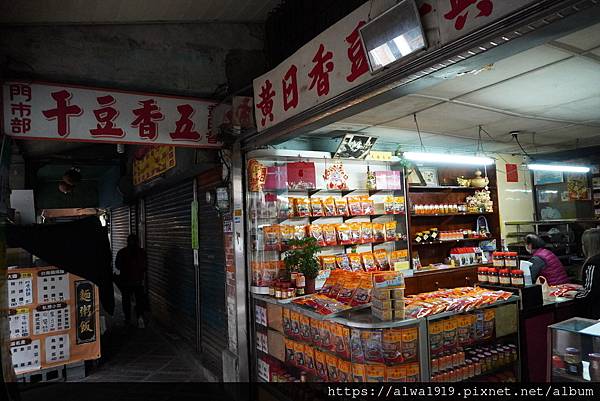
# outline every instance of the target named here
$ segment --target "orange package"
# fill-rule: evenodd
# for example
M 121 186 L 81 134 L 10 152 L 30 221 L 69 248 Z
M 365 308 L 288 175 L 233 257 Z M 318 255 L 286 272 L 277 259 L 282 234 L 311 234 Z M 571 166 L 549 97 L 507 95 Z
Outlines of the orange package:
M 372 252 L 365 252 L 361 254 L 364 270 L 368 272 L 371 271 L 375 271 L 377 270 L 377 266 Z
M 295 365 L 294 357 L 295 357 L 294 345 L 294 341 L 290 339 L 286 338 L 284 339 L 285 349 L 285 361 L 291 364 L 291 365 Z
M 384 210 L 385 214 L 395 214 L 395 210 L 394 197 L 392 196 L 387 196 L 384 201 Z
M 358 280 L 352 275 L 348 275 L 350 276 L 345 277 L 341 280 L 341 284 L 340 289 L 336 298 L 339 301 L 347 305 L 349 305 L 355 291 L 358 285 Z
M 301 240 L 305 238 L 306 238 L 306 226 L 302 225 L 296 225 L 298 226 L 294 226 L 294 239 L 297 240 Z
M 375 213 L 375 208 L 374 201 L 370 199 L 369 198 L 369 197 L 365 195 L 360 197 L 362 213 L 365 215 L 374 215 Z
M 319 225 L 312 224 L 308 226 L 309 236 L 316 239 L 318 245 L 321 246 L 325 246 L 327 245 L 325 241 L 322 229 L 322 227 L 323 226 Z
M 300 317 L 300 339 L 305 342 L 310 344 L 312 340 L 310 326 L 310 319 L 308 316 L 301 314 Z
M 297 217 L 296 200 L 294 197 L 288 197 L 288 217 L 293 218 L 293 217 Z
M 408 256 L 408 252 L 405 248 L 404 250 L 397 250 L 392 252 L 391 255 L 390 259 L 390 263 L 392 267 L 394 266 L 396 262 L 406 261 Z
M 373 242 L 373 224 L 370 222 L 364 222 L 362 223 L 361 224 L 361 243 L 369 243 Z
M 311 342 L 313 346 L 317 347 L 321 345 L 320 330 L 320 322 L 318 319 L 310 318 L 310 326 L 311 338 Z
M 388 241 L 395 241 L 397 238 L 396 227 L 397 229 L 397 222 L 395 221 L 385 222 L 385 240 Z
M 362 259 L 360 254 L 354 253 L 349 253 L 348 256 L 350 264 L 350 267 L 351 271 L 361 271 L 363 270 Z
M 311 211 L 310 210 L 310 202 L 308 198 L 295 198 L 294 200 L 295 202 L 296 216 L 301 217 L 306 217 L 310 216 Z
M 291 337 L 294 339 L 300 339 L 300 317 L 299 313 L 292 311 L 290 311 L 290 319 L 291 333 Z
M 335 256 L 337 268 L 340 269 L 350 271 L 351 269 L 350 265 L 350 261 L 347 254 L 343 254 Z
M 338 224 L 336 228 L 337 231 L 338 241 L 340 244 L 345 245 L 352 244 L 352 241 L 350 233 L 350 229 L 348 225 L 341 223 L 343 224 Z
M 385 225 L 382 223 L 373 223 L 372 225 L 373 237 L 373 241 L 377 242 L 381 242 L 385 241 Z
M 321 198 L 310 198 L 310 202 L 311 216 L 318 217 L 324 216 L 324 212 L 322 200 Z
M 373 252 L 375 262 L 379 270 L 389 270 L 390 268 L 390 264 L 388 260 L 387 253 L 388 252 L 384 249 L 378 249 Z
M 352 216 L 360 216 L 364 214 L 363 212 L 361 198 L 357 197 L 352 197 L 348 198 L 348 204 L 349 214 Z
M 332 270 L 329 275 L 322 287 L 320 291 L 320 294 L 330 297 L 331 297 L 331 291 L 334 286 L 337 282 L 337 281 L 341 279 L 341 273 L 340 275 L 341 270 Z
M 322 256 L 321 259 L 321 265 L 323 270 L 335 270 L 336 268 L 336 257 L 334 256 L 328 255 L 326 256 Z
M 407 382 L 407 366 L 403 365 L 397 366 L 386 366 L 386 382 Z
M 322 226 L 324 240 L 327 246 L 333 246 L 337 245 L 337 237 L 336 226 L 333 224 L 327 224 Z
M 359 222 L 352 222 L 348 224 L 348 225 L 350 229 L 350 233 L 351 241 L 352 244 L 357 244 L 361 243 L 362 234 L 361 227 L 361 223 Z
M 366 382 L 376 382 L 380 383 L 385 381 L 385 377 L 386 377 L 385 373 L 386 367 L 382 364 L 371 364 L 369 365 L 365 365 Z
M 366 273 L 367 274 L 360 274 L 358 285 L 353 295 L 350 305 L 355 306 L 362 305 L 370 302 L 371 297 L 372 285 L 372 280 L 370 274 Z
M 332 197 L 328 197 L 323 200 L 323 210 L 324 216 L 335 216 L 338 214 L 336 208 L 335 199 Z
M 336 324 L 333 331 L 334 334 L 333 339 L 333 343 L 334 347 L 333 352 L 341 358 L 349 360 L 350 358 L 350 332 L 349 328 L 340 324 Z
M 402 330 L 390 328 L 383 331 L 382 342 L 383 355 L 385 360 L 385 364 L 392 365 L 401 363 L 405 360 L 402 355 Z
M 415 363 L 408 364 L 406 370 L 406 382 L 418 382 L 420 379 L 420 371 L 419 364 L 415 362 Z
M 305 368 L 309 373 L 314 374 L 316 373 L 315 359 L 314 348 L 310 345 L 305 344 L 304 346 Z
M 326 357 L 326 353 L 322 352 L 318 350 L 315 350 L 314 353 L 315 367 L 317 376 L 324 382 L 328 381 L 327 364 Z
M 353 380 L 355 382 L 365 382 L 366 378 L 365 371 L 365 365 L 361 364 L 352 364 L 352 368 Z
M 306 360 L 305 355 L 304 344 L 299 342 L 295 342 L 294 345 L 294 355 L 295 365 L 300 368 L 304 368 L 306 365 Z
M 321 345 L 322 349 L 327 350 L 331 349 L 333 342 L 332 337 L 333 339 L 332 329 L 332 323 L 325 321 L 320 321 L 319 328 L 320 333 Z
M 279 225 L 274 225 L 268 226 L 263 227 L 264 241 L 264 250 L 280 250 L 281 246 L 280 227 Z
M 286 337 L 291 337 L 291 325 L 290 314 L 290 310 L 286 308 L 282 308 L 282 322 L 284 333 Z
M 348 205 L 346 198 L 335 198 L 336 215 L 341 216 L 349 216 Z
M 339 361 L 338 359 L 338 378 L 339 382 L 351 382 L 353 381 L 352 372 L 352 365 L 350 362 L 346 361 L 340 359 Z
M 284 224 L 280 226 L 281 243 L 286 246 L 290 241 L 294 239 L 295 230 L 294 226 L 286 224 Z
M 327 371 L 330 383 L 331 382 L 336 382 L 339 380 L 338 373 L 338 358 L 334 356 L 328 354 L 327 353 L 325 357 L 326 361 Z

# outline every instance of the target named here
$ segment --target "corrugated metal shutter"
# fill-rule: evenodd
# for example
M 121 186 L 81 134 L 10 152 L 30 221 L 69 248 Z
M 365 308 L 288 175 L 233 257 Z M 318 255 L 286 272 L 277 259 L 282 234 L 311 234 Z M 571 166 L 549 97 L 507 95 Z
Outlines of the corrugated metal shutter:
M 213 191 L 220 182 L 220 170 L 209 172 L 198 177 L 199 221 L 200 306 L 201 320 L 200 325 L 202 354 L 205 365 L 217 375 L 222 376 L 222 351 L 228 348 L 227 313 L 226 308 L 226 282 L 224 244 L 222 221 L 214 206 L 207 204 L 205 194 L 208 190 Z
M 111 246 L 113 261 L 113 267 L 114 265 L 114 261 L 119 250 L 123 248 L 127 245 L 127 238 L 129 234 L 130 215 L 129 206 L 124 206 L 117 208 L 110 209 L 110 218 Z
M 178 333 L 182 337 L 194 345 L 196 338 L 196 296 L 193 254 L 191 246 L 191 203 L 193 199 L 193 184 L 190 180 L 182 184 L 156 194 L 148 196 L 145 200 L 145 245 L 148 262 L 148 289 L 150 306 L 153 317 Z
M 130 226 L 130 233 L 139 235 L 138 230 L 138 218 L 137 211 L 138 209 L 136 204 L 130 206 L 129 210 Z

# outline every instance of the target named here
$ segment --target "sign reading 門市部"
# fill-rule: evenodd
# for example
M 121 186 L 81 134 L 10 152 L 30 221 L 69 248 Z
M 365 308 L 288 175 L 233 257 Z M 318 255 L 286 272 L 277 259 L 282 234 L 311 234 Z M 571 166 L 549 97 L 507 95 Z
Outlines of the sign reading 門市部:
M 255 118 L 258 131 L 264 130 L 347 91 L 369 80 L 374 76 L 370 71 L 365 50 L 359 34 L 359 28 L 397 3 L 395 1 L 381 0 L 373 0 L 364 4 L 313 39 L 276 67 L 253 81 Z M 416 3 L 427 38 L 428 51 L 438 48 L 495 21 L 532 2 L 534 0 L 417 0 Z
M 163 144 L 209 148 L 217 148 L 222 147 L 216 136 L 216 129 L 219 124 L 214 122 L 212 112 L 216 104 L 210 101 L 200 99 L 141 93 L 133 93 L 107 89 L 78 87 L 66 85 L 16 81 L 9 81 L 2 84 L 2 93 L 3 129 L 6 134 L 20 139 L 50 139 L 68 141 L 80 141 L 146 144 Z

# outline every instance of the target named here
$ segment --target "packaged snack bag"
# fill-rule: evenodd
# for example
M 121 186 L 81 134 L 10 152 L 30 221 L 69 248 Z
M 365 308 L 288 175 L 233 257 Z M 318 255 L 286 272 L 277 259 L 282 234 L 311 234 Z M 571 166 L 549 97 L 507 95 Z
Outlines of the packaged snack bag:
M 370 302 L 371 298 L 372 282 L 371 278 L 369 274 L 361 274 L 356 290 L 354 292 L 350 305 L 355 306 L 362 305 Z
M 382 347 L 382 331 L 374 329 L 370 330 L 361 330 L 362 349 L 363 347 L 364 357 L 366 362 L 370 362 L 383 363 L 384 361 Z
M 349 305 L 352 299 L 354 293 L 359 283 L 357 279 L 351 275 L 350 276 L 343 278 L 341 281 L 342 284 L 337 296 L 336 299 L 344 304 Z
M 463 347 L 468 345 L 472 343 L 471 332 L 471 328 L 472 320 L 471 315 L 459 315 L 457 318 L 457 335 L 458 345 Z
M 348 224 L 348 225 L 350 229 L 351 242 L 349 242 L 353 244 L 357 244 L 361 243 L 362 235 L 361 227 L 361 223 L 359 222 L 353 222 Z
M 378 249 L 373 252 L 376 264 L 379 270 L 388 270 L 390 269 L 390 265 L 388 261 L 387 252 L 385 249 Z
M 330 328 L 330 323 L 326 321 L 320 321 L 320 327 L 319 325 L 320 330 L 321 344 L 322 349 L 327 350 L 329 350 L 332 346 L 332 336 Z
M 395 214 L 395 210 L 394 197 L 392 196 L 387 196 L 384 200 L 384 213 L 387 214 Z
M 296 198 L 294 199 L 296 211 L 296 216 L 301 217 L 306 217 L 310 216 L 310 204 L 309 199 L 305 198 Z
M 325 270 L 335 270 L 336 268 L 336 257 L 331 255 L 321 256 L 321 261 L 322 269 Z
M 373 241 L 377 242 L 381 242 L 385 241 L 386 236 L 384 235 L 386 234 L 385 229 L 385 225 L 382 223 L 374 223 L 372 224 L 373 236 Z
M 363 215 L 362 203 L 360 197 L 349 197 L 348 200 L 348 204 L 349 214 L 352 216 L 359 216 Z
M 306 238 L 306 226 L 302 225 L 297 225 L 295 226 L 294 227 L 294 239 L 299 240 Z
M 308 316 L 301 314 L 300 317 L 300 339 L 306 343 L 311 343 L 312 341 L 311 331 L 310 326 L 310 319 Z
M 347 254 L 336 255 L 336 264 L 338 269 L 340 269 L 350 271 L 351 269 L 350 265 L 350 261 Z
M 352 365 L 353 381 L 356 382 L 365 382 L 366 380 L 365 366 L 363 364 L 359 364 L 353 363 Z
M 375 271 L 377 270 L 377 266 L 376 266 L 374 257 L 372 252 L 365 252 L 361 254 L 361 256 L 362 260 L 365 271 Z
M 296 198 L 292 197 L 288 197 L 288 217 L 292 218 L 293 217 L 297 217 L 296 200 Z
M 362 213 L 365 215 L 371 215 L 375 214 L 375 208 L 374 201 L 370 199 L 367 195 L 360 197 Z
M 376 382 L 380 383 L 385 381 L 385 373 L 386 369 L 385 365 L 381 364 L 373 364 L 371 365 L 365 365 L 366 377 L 366 382 Z
M 337 239 L 336 226 L 332 224 L 327 224 L 322 226 L 323 234 L 325 242 L 327 246 L 332 246 L 337 245 Z
M 400 214 L 405 213 L 405 199 L 402 195 L 398 197 L 394 197 L 394 213 L 396 214 Z
M 295 230 L 294 226 L 286 224 L 284 224 L 280 226 L 281 239 L 282 244 L 286 246 L 288 245 L 289 241 L 293 240 L 295 236 Z
M 329 291 L 329 298 L 336 299 L 338 295 L 344 284 L 345 279 L 346 281 L 346 276 L 342 274 L 339 277 L 332 286 Z M 347 272 L 342 270 L 337 270 L 337 272 L 343 273 Z
M 348 205 L 346 198 L 336 198 L 335 200 L 336 214 L 339 216 L 349 216 Z
M 282 308 L 282 323 L 285 337 L 291 337 L 292 335 L 291 323 L 290 316 L 290 310 L 286 308 Z
M 350 332 L 349 328 L 340 324 L 336 324 L 334 327 L 334 335 L 333 339 L 334 345 L 334 350 L 335 354 L 342 358 L 346 359 L 350 359 L 351 355 L 350 348 Z
M 323 208 L 324 216 L 335 216 L 338 214 L 336 208 L 335 199 L 332 197 L 328 197 L 324 199 L 323 200 Z
M 319 347 L 321 345 L 320 328 L 320 322 L 318 319 L 310 318 L 310 328 L 311 342 L 315 347 Z
M 326 357 L 326 353 L 317 350 L 314 351 L 315 365 L 317 375 L 322 381 L 327 382 L 328 380 L 327 366 Z
M 350 230 L 349 226 L 347 224 L 341 223 L 343 224 L 338 224 L 336 227 L 338 239 L 338 243 L 344 245 L 352 244 L 352 242 Z
M 385 222 L 385 237 L 386 241 L 394 241 L 397 239 L 397 235 L 396 231 L 397 223 L 396 221 Z
M 362 346 L 361 333 L 361 329 L 352 329 L 350 335 L 350 341 L 351 361 L 355 364 L 360 364 L 364 363 L 364 354 Z
M 314 348 L 310 345 L 305 344 L 304 347 L 305 364 L 305 368 L 309 373 L 314 374 L 316 373 L 315 357 L 314 352 L 315 352 Z
M 338 360 L 338 381 L 343 383 L 348 382 L 352 382 L 352 367 L 350 362 L 339 359 Z
M 323 226 L 319 225 L 312 224 L 308 226 L 309 234 L 309 235 L 317 240 L 317 244 L 320 246 L 325 246 L 327 245 L 325 241 L 322 229 L 322 227 Z
M 406 378 L 406 382 L 418 382 L 420 378 L 420 371 L 419 364 L 417 363 L 411 363 L 407 365 L 406 370 L 407 377 Z
M 401 364 L 404 360 L 402 353 L 402 329 L 397 329 L 391 328 L 389 329 L 384 329 L 382 339 L 383 356 L 386 364 Z
M 363 270 L 362 259 L 361 255 L 356 253 L 349 253 L 351 254 L 347 254 L 350 262 L 350 267 L 352 271 L 361 271 Z
M 417 359 L 418 353 L 418 331 L 417 327 L 411 327 L 402 329 L 402 354 L 405 361 L 412 361 Z
M 300 333 L 300 316 L 297 312 L 291 311 L 290 311 L 291 333 L 291 337 L 294 339 L 299 339 L 301 338 Z
M 326 361 L 327 371 L 330 383 L 331 382 L 338 382 L 339 379 L 338 374 L 338 358 L 332 355 L 328 354 L 327 353 L 325 357 Z
M 457 348 L 458 344 L 457 327 L 457 317 L 452 317 L 444 320 L 444 351 L 453 351 Z
M 436 320 L 430 322 L 429 327 L 430 347 L 430 351 L 432 356 L 438 355 L 442 353 L 444 349 L 444 320 Z
M 483 338 L 485 339 L 489 339 L 493 337 L 494 336 L 495 322 L 495 309 L 491 308 L 484 310 L 484 322 L 483 327 L 484 331 Z
M 362 223 L 361 224 L 361 243 L 369 243 L 373 242 L 373 224 L 370 222 L 364 222 Z
M 407 366 L 403 365 L 395 366 L 386 366 L 386 382 L 407 382 Z
M 390 266 L 394 266 L 396 262 L 406 261 L 408 256 L 408 254 L 407 250 L 396 250 L 391 253 L 390 262 Z
M 306 365 L 306 361 L 304 351 L 304 344 L 299 342 L 294 342 L 294 349 L 295 355 L 294 357 L 295 361 L 295 365 L 300 368 L 304 368 Z
M 284 339 L 285 347 L 285 358 L 286 362 L 291 363 L 289 364 L 295 365 L 295 360 L 294 362 L 295 354 L 294 345 L 294 341 L 290 339 L 286 338 Z
M 321 198 L 310 198 L 310 203 L 311 215 L 315 217 L 325 216 L 324 211 L 322 200 Z
M 337 282 L 341 277 L 342 276 L 338 273 L 342 270 L 332 270 L 329 275 L 320 291 L 320 294 L 330 297 L 331 297 L 331 290 Z
M 267 226 L 263 227 L 264 241 L 264 249 L 269 251 L 276 250 L 280 250 L 281 246 L 280 229 L 280 225 L 273 225 L 271 226 Z

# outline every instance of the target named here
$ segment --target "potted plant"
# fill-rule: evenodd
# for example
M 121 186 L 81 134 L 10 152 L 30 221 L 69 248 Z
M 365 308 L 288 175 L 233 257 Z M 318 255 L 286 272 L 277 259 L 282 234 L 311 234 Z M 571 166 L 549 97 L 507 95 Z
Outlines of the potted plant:
M 285 254 L 284 261 L 288 275 L 292 272 L 302 273 L 304 276 L 306 281 L 305 294 L 315 293 L 315 280 L 319 273 L 320 265 L 316 255 L 320 251 L 320 247 L 318 244 L 316 239 L 312 237 L 291 240 L 288 244 L 290 248 Z

